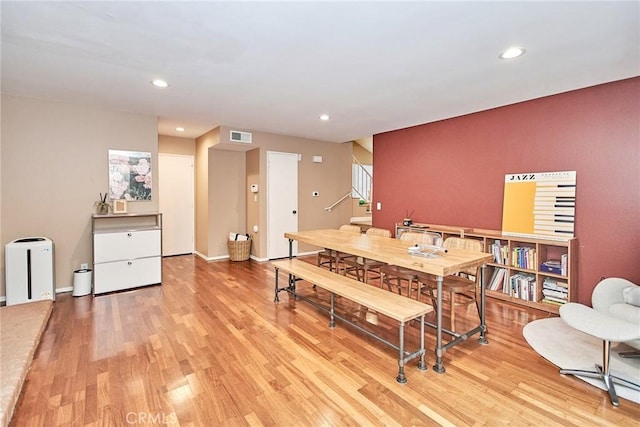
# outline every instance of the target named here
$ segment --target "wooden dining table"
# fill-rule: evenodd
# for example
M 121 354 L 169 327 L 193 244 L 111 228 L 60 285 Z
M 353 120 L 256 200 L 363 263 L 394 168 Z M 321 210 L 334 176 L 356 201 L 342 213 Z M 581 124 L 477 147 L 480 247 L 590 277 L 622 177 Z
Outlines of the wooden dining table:
M 476 334 L 480 334 L 478 341 L 482 344 L 488 344 L 486 337 L 485 306 L 484 265 L 493 259 L 491 254 L 460 249 L 448 249 L 446 253 L 440 251 L 431 256 L 409 254 L 408 249 L 412 244 L 407 241 L 392 238 L 366 235 L 332 229 L 285 232 L 285 238 L 289 239 L 289 255 L 293 256 L 293 242 L 296 241 L 319 247 L 338 251 L 432 275 L 436 277 L 437 291 L 436 324 L 426 323 L 436 329 L 436 344 L 435 351 L 436 361 L 433 369 L 439 373 L 444 373 L 443 356 L 447 349 L 464 341 Z M 442 320 L 442 286 L 444 277 L 455 274 L 467 269 L 481 266 L 480 289 L 480 323 L 469 331 L 462 333 L 457 333 L 444 328 Z M 443 332 L 452 336 L 451 340 L 444 344 L 442 338 Z

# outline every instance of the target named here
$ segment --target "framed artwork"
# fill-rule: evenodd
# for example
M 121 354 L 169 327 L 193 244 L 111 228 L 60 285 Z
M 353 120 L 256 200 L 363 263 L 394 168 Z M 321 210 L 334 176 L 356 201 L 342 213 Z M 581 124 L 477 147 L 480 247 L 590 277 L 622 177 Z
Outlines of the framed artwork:
M 113 202 L 112 213 L 115 214 L 122 214 L 127 213 L 127 201 L 123 199 L 119 200 L 114 200 Z
M 567 240 L 574 237 L 575 204 L 576 200 L 576 171 L 507 174 L 505 178 L 502 225 L 503 234 L 512 236 L 542 238 L 556 240 Z
M 151 153 L 147 152 L 124 151 L 120 150 L 108 150 L 109 162 L 109 199 L 113 201 L 119 200 L 134 201 L 149 201 L 152 197 L 152 184 Z

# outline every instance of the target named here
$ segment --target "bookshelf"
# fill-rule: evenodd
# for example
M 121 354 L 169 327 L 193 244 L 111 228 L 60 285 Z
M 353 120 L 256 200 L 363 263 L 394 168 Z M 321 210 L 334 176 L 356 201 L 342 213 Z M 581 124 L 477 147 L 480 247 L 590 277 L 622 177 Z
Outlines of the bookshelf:
M 436 232 L 441 234 L 443 238 L 452 237 L 474 238 L 482 241 L 485 252 L 494 254 L 494 262 L 488 263 L 485 272 L 486 295 L 489 297 L 557 314 L 562 301 L 575 301 L 577 282 L 577 239 L 573 238 L 565 241 L 509 236 L 502 235 L 502 231 L 464 227 L 418 223 L 407 226 L 397 222 L 396 227 L 396 237 L 407 231 L 416 232 Z

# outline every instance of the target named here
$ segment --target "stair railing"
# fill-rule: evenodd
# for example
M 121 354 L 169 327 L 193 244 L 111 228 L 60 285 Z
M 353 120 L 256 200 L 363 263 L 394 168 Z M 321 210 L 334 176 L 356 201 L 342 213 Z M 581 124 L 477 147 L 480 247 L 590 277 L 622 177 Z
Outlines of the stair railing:
M 372 187 L 372 175 L 359 161 L 355 156 L 352 156 L 354 161 L 353 163 L 357 165 L 357 169 L 352 172 L 352 181 L 353 193 L 359 197 L 367 203 L 371 203 Z
M 357 171 L 352 171 L 352 190 L 344 195 L 331 205 L 325 208 L 325 210 L 330 212 L 338 205 L 345 200 L 355 195 L 362 200 L 364 200 L 368 206 L 367 211 L 370 211 L 372 188 L 372 175 L 358 160 L 355 156 L 353 156 L 354 164 L 357 164 Z
M 330 212 L 335 207 L 343 201 L 351 196 L 351 190 L 331 205 L 330 206 L 325 208 L 325 210 Z

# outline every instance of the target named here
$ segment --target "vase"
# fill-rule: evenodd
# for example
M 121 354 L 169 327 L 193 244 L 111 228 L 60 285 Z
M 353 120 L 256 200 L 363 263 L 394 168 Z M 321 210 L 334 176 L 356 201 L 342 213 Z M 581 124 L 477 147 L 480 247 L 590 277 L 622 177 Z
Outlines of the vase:
M 107 215 L 109 210 L 109 205 L 107 204 L 99 204 L 97 207 L 97 214 L 100 215 Z

